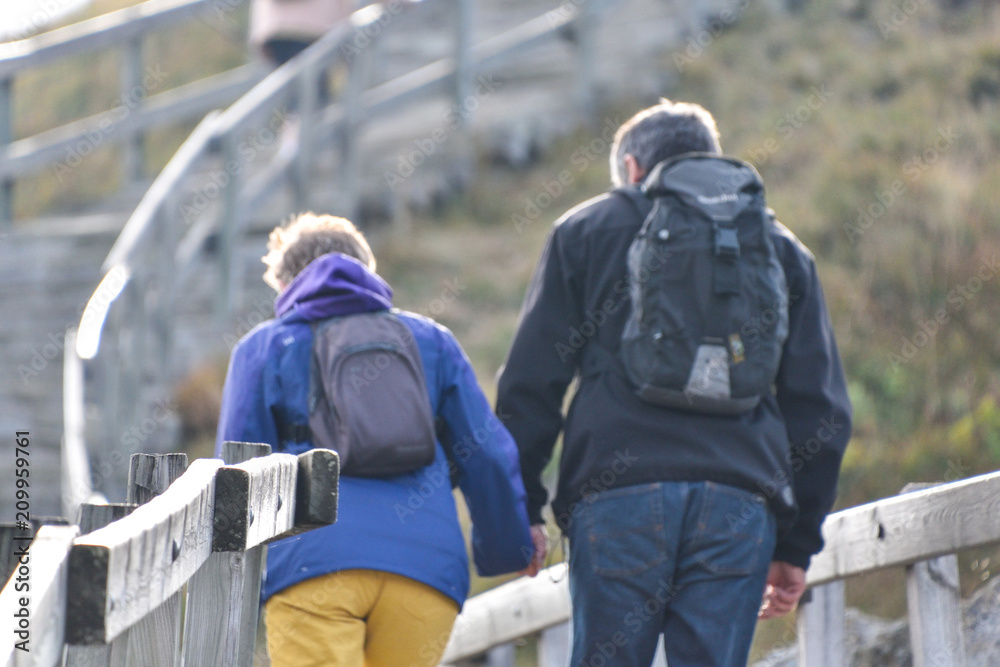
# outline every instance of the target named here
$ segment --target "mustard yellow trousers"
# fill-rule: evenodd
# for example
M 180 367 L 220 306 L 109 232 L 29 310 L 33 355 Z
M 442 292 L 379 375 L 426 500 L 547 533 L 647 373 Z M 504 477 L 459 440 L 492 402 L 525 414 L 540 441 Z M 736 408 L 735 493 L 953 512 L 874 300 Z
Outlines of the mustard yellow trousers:
M 268 648 L 272 667 L 435 667 L 439 664 L 458 612 L 458 603 L 434 588 L 400 575 L 381 571 L 357 569 L 337 572 L 303 581 L 272 596 L 264 606 Z

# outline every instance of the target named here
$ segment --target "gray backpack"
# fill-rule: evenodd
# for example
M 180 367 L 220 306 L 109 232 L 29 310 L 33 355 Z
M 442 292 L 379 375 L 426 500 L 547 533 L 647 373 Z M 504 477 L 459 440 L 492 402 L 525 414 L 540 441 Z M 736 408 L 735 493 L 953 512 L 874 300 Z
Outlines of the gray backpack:
M 763 394 L 770 391 L 777 374 L 788 329 L 788 293 L 784 273 L 770 239 L 774 218 L 765 204 L 763 184 L 753 167 L 739 160 L 698 153 L 683 155 L 657 164 L 645 180 L 641 190 L 655 202 L 629 250 L 628 265 L 632 311 L 621 338 L 619 359 L 638 396 L 651 403 L 712 414 L 740 414 L 755 407 Z
M 409 327 L 389 310 L 333 318 L 313 324 L 314 336 L 309 398 L 309 422 L 313 446 L 333 449 L 339 453 L 342 474 L 360 477 L 387 477 L 411 472 L 433 462 L 436 452 L 435 428 L 419 350 Z

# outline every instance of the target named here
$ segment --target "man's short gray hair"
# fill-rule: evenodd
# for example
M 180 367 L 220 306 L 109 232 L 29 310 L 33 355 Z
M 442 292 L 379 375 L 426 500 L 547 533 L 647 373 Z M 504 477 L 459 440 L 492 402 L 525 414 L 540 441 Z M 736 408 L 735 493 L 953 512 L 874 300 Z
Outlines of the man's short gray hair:
M 661 99 L 660 103 L 641 111 L 624 123 L 616 133 L 610 156 L 612 182 L 616 187 L 627 184 L 627 174 L 625 164 L 625 155 L 632 154 L 641 168 L 647 171 L 663 160 L 688 152 L 721 153 L 719 135 L 714 118 L 708 111 L 699 105 Z

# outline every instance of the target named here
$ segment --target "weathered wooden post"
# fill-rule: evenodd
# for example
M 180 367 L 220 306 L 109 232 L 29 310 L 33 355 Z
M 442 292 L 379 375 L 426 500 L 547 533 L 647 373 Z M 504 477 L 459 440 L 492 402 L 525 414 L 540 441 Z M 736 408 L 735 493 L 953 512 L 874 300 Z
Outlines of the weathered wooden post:
M 123 664 L 126 658 L 127 644 L 124 637 L 109 644 L 87 646 L 65 645 L 65 667 L 104 667 Z M 138 506 L 131 503 L 118 503 L 101 505 L 88 503 L 80 504 L 78 523 L 80 534 L 84 535 L 104 527 L 130 514 Z
M 121 47 L 120 101 L 126 107 L 129 115 L 139 112 L 149 91 L 143 88 L 143 72 L 144 68 L 142 34 L 130 38 Z M 141 131 L 134 131 L 123 141 L 122 156 L 122 170 L 123 184 L 126 186 L 140 182 L 144 176 L 144 138 Z
M 311 211 L 310 201 L 311 177 L 314 169 L 313 162 L 315 150 L 312 144 L 318 104 L 318 89 L 320 77 L 325 75 L 325 71 L 314 59 L 307 63 L 296 81 L 296 98 L 299 120 L 299 124 L 296 145 L 296 154 L 292 172 L 292 186 L 297 211 Z
M 594 99 L 597 79 L 596 71 L 598 44 L 599 14 L 600 8 L 594 0 L 587 0 L 578 5 L 578 13 L 574 23 L 574 33 L 576 41 L 577 55 L 577 66 L 575 90 L 575 98 L 580 114 L 588 119 L 594 116 Z
M 187 591 L 187 612 L 183 626 L 184 665 L 211 664 L 221 666 L 251 665 L 255 643 L 262 570 L 267 546 L 258 545 L 251 548 L 228 551 L 216 550 L 215 535 L 229 533 L 234 523 L 252 521 L 261 517 L 252 517 L 250 492 L 281 494 L 282 488 L 250 489 L 250 475 L 217 476 L 213 539 L 213 554 L 192 578 Z M 226 465 L 235 465 L 271 454 L 271 445 L 254 443 L 224 442 L 222 457 Z M 283 502 L 290 506 L 293 498 L 286 498 Z
M 155 227 L 159 240 L 156 292 L 156 301 L 151 319 L 156 346 L 151 355 L 158 362 L 157 376 L 169 383 L 173 380 L 172 351 L 174 324 L 171 316 L 175 292 L 176 274 L 176 252 L 181 239 L 182 223 L 176 216 L 179 210 L 178 197 L 176 193 L 167 197 L 166 202 L 155 214 L 158 223 Z
M 566 621 L 542 631 L 538 642 L 538 667 L 568 667 L 570 658 L 572 642 L 572 621 Z
M 486 655 L 486 659 L 484 664 L 488 667 L 514 667 L 516 663 L 515 656 L 515 645 L 512 643 L 507 643 L 498 646 L 490 650 Z
M 957 557 L 953 554 L 919 562 L 906 568 L 908 613 L 910 625 L 910 637 L 914 667 L 937 667 L 941 665 L 952 667 L 966 667 L 966 657 L 962 629 L 961 600 Z
M 236 242 L 241 221 L 238 212 L 239 198 L 242 182 L 239 173 L 231 173 L 222 188 L 222 208 L 220 220 L 217 251 L 219 271 L 216 311 L 220 326 L 227 325 L 235 310 L 237 270 L 235 266 Z M 220 139 L 223 165 L 239 164 L 240 156 L 238 152 L 238 130 L 232 127 Z
M 342 99 L 344 113 L 339 135 L 340 158 L 339 175 L 340 213 L 351 220 L 356 216 L 360 200 L 360 172 L 359 137 L 365 117 L 366 109 L 363 95 L 370 82 L 374 54 L 379 38 L 375 36 L 362 48 L 355 50 L 353 60 L 348 58 L 348 69 L 346 86 Z M 356 30 L 364 29 L 356 26 Z
M 172 667 L 176 663 L 180 646 L 180 628 L 181 594 L 176 593 L 128 630 L 127 664 Z M 184 473 L 188 463 L 186 454 L 165 454 L 159 455 L 138 453 L 131 456 L 127 502 L 136 505 L 144 504 L 166 491 L 169 486 Z
M 7 151 L 12 140 L 12 99 L 13 77 L 9 75 L 0 79 L 0 150 Z M 13 215 L 13 181 L 8 177 L 3 177 L 0 181 L 0 229 L 6 229 L 11 226 Z
M 69 563 L 66 638 L 67 643 L 86 646 L 103 645 L 123 640 L 128 647 L 122 664 L 155 667 L 178 664 L 180 659 L 177 649 L 179 592 L 211 554 L 212 519 L 216 475 L 223 462 L 215 459 L 197 459 L 166 491 L 137 508 L 129 515 L 103 528 L 77 538 L 70 553 Z M 168 483 L 177 460 L 183 463 L 183 455 L 137 455 L 133 458 L 131 499 L 144 500 Z M 123 654 L 112 647 L 111 658 Z
M 42 526 L 47 525 L 67 525 L 67 520 L 61 517 L 35 517 L 26 525 L 11 523 L 0 524 L 0 589 L 7 582 L 13 571 L 17 568 L 19 559 L 18 552 L 21 546 L 31 542 L 35 537 Z
M 952 667 L 966 667 L 966 658 L 962 628 L 961 599 L 958 560 L 954 553 L 919 562 L 906 567 L 907 599 L 911 646 L 914 667 L 938 667 L 943 664 Z M 902 489 L 901 494 L 937 486 L 933 483 L 910 483 Z
M 104 527 L 130 514 L 138 505 L 131 503 L 120 503 L 98 504 L 85 503 L 80 506 L 79 517 L 77 524 L 80 528 L 80 534 L 84 535 Z
M 468 100 L 473 96 L 476 72 L 473 50 L 475 34 L 476 0 L 455 0 L 456 6 L 454 31 L 454 60 L 455 66 L 453 88 L 454 99 L 459 109 L 464 109 Z
M 172 665 L 178 650 L 180 599 L 176 594 L 110 644 L 66 647 L 66 667 L 95 667 L 111 665 Z M 187 466 L 187 454 L 168 454 L 164 455 L 134 454 L 130 461 L 129 482 L 126 504 L 98 505 L 86 503 L 81 505 L 79 522 L 82 534 L 88 534 L 130 514 L 135 508 L 162 493 L 182 474 Z
M 244 666 L 252 664 L 258 621 L 261 579 L 266 542 L 332 523 L 336 520 L 339 465 L 337 455 L 329 450 L 311 450 L 296 457 L 288 454 L 267 455 L 271 448 L 264 444 L 226 442 L 223 457 L 237 463 L 220 468 L 216 480 L 216 499 L 213 521 L 212 554 L 190 581 L 184 633 L 184 665 Z
M 831 583 L 814 587 L 807 591 L 799 605 L 797 622 L 798 632 L 799 664 L 803 667 L 845 667 L 845 587 L 842 579 Z

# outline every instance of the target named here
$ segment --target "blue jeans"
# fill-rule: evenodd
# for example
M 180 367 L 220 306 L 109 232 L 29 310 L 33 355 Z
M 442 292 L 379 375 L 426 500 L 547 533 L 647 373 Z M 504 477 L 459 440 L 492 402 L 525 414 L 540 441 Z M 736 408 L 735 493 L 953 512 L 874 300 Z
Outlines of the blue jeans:
M 738 667 L 746 665 L 775 541 L 775 521 L 762 496 L 741 489 L 710 482 L 667 482 L 620 488 L 581 499 L 569 529 L 570 548 L 569 581 L 573 610 L 572 667 L 649 666 L 662 632 L 669 667 Z

